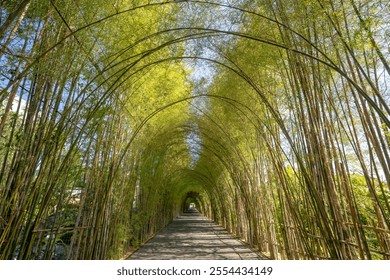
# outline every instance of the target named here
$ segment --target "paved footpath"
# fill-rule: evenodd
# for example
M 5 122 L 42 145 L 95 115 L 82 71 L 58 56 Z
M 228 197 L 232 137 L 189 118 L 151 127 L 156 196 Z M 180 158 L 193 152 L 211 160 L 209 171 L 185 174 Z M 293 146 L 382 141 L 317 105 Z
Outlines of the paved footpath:
M 243 243 L 236 239 L 225 230 L 210 220 L 198 213 L 186 213 L 177 218 L 152 239 L 128 258 L 130 260 L 210 260 L 250 260 L 261 259 L 261 257 L 250 249 Z

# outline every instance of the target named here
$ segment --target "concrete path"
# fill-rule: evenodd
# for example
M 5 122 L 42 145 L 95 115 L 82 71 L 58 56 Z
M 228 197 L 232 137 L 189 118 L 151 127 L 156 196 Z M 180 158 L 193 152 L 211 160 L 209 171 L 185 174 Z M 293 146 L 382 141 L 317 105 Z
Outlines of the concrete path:
M 132 260 L 191 260 L 241 260 L 239 259 L 248 260 L 261 259 L 261 257 L 255 253 L 244 244 L 235 238 L 222 228 L 198 213 L 197 212 L 184 214 L 176 219 L 151 240 L 138 250 L 127 259 Z

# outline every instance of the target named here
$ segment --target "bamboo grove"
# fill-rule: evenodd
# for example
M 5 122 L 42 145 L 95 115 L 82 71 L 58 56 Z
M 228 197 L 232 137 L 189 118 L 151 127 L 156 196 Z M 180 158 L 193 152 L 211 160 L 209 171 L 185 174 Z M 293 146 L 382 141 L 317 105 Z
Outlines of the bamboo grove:
M 388 0 L 217 0 L 213 1 L 73 0 L 1 0 L 0 33 L 0 259 L 120 259 L 131 249 L 140 246 L 192 203 L 204 214 L 271 259 L 390 259 L 390 4 Z

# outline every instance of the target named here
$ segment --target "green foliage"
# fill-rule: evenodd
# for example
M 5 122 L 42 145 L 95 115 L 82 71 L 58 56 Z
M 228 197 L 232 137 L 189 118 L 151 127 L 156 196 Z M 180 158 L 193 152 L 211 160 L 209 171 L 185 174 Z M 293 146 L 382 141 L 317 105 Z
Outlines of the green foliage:
M 386 42 L 382 38 L 387 20 L 380 1 L 227 1 L 208 3 L 185 1 L 89 1 L 32 1 L 28 10 L 6 26 L 1 44 L 2 101 L 12 92 L 26 100 L 27 108 L 17 113 L 1 111 L 0 159 L 2 168 L 0 183 L 0 258 L 42 258 L 36 248 L 45 248 L 44 259 L 56 256 L 56 243 L 70 236 L 70 241 L 62 242 L 68 258 L 83 259 L 118 258 L 131 247 L 139 246 L 182 211 L 185 203 L 195 203 L 200 210 L 271 258 L 310 259 L 323 258 L 344 259 L 387 258 L 389 219 L 389 183 L 375 178 L 383 175 L 389 180 L 388 107 L 385 94 L 388 71 Z M 2 1 L 2 19 L 25 1 Z M 45 240 L 47 231 L 54 235 Z M 354 169 L 365 176 L 352 174 Z M 61 227 L 74 227 L 69 232 Z

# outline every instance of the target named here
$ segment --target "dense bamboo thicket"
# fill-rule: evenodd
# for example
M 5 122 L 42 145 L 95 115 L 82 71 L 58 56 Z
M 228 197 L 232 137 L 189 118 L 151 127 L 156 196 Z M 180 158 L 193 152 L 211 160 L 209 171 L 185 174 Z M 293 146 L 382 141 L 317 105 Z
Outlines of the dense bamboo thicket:
M 0 33 L 0 259 L 117 259 L 133 248 L 139 246 L 193 203 L 205 215 L 210 217 L 257 250 L 273 259 L 390 259 L 390 60 L 390 2 L 381 0 L 315 0 L 305 1 L 275 0 L 157 1 L 24 0 L 1 2 Z

